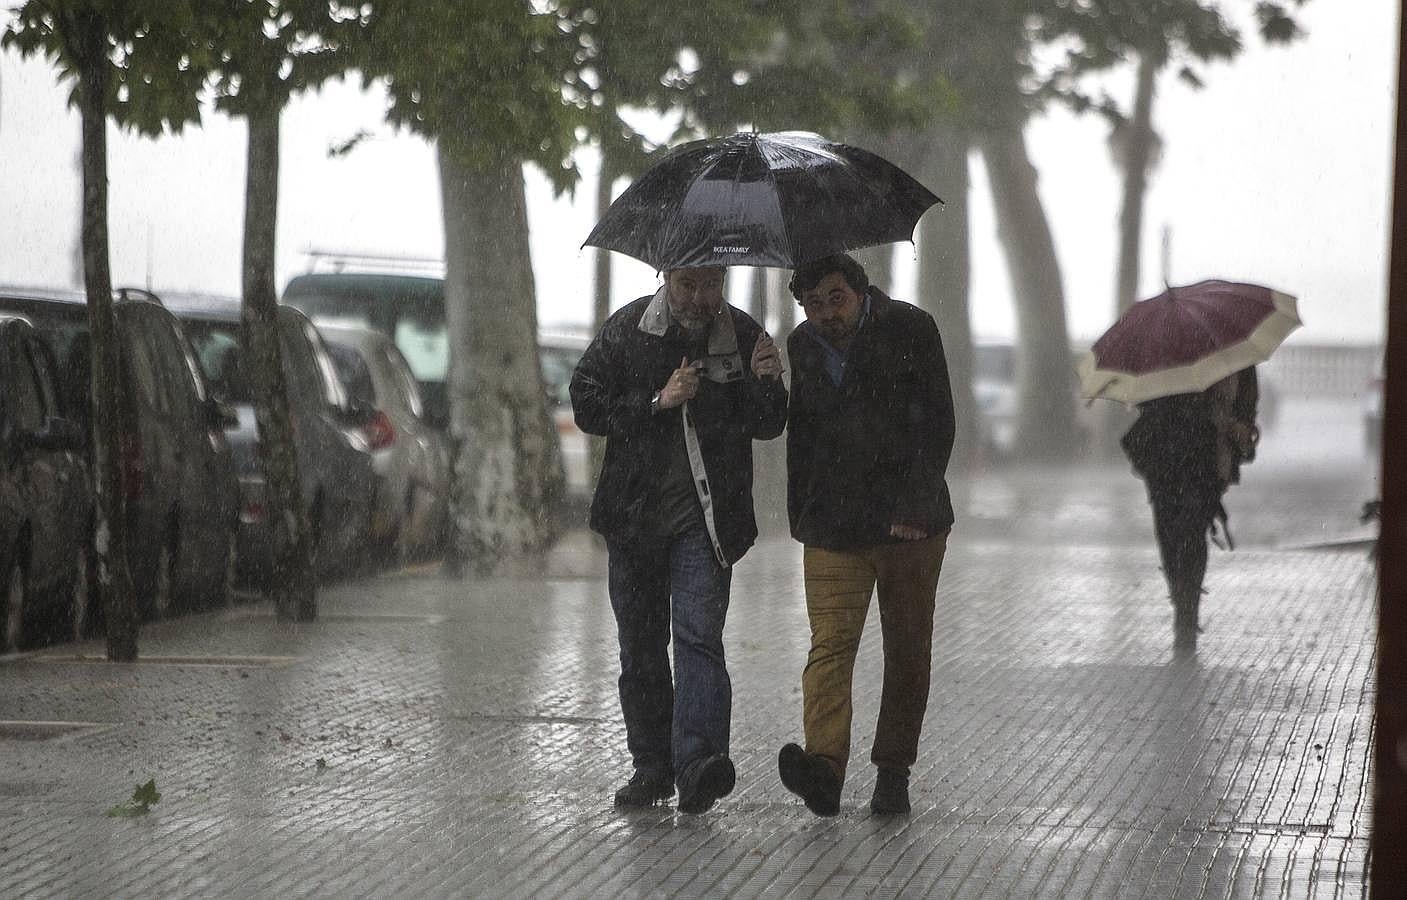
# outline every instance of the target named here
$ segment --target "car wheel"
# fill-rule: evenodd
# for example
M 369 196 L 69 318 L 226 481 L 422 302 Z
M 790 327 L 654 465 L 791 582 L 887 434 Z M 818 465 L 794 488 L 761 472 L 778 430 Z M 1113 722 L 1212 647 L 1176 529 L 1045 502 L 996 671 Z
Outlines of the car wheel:
M 163 542 L 158 554 L 152 592 L 152 607 L 154 618 L 163 619 L 173 613 L 175 573 L 175 553 L 172 539 Z
M 16 548 L 6 574 L 3 620 L 0 624 L 4 631 L 0 635 L 0 652 L 10 653 L 19 650 L 24 638 L 24 617 L 26 601 L 27 577 L 19 559 L 19 548 Z
M 90 565 L 89 552 L 85 541 L 76 550 L 72 584 L 69 593 L 69 637 L 76 641 L 85 639 L 90 629 Z

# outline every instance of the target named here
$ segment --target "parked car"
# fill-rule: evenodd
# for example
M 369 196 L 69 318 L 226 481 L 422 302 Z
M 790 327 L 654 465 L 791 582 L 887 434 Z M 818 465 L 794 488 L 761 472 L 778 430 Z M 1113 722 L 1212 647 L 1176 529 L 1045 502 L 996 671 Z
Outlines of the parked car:
M 0 622 L 0 652 L 14 652 L 41 635 L 81 636 L 87 623 L 92 495 L 84 453 L 85 437 L 80 425 L 62 415 L 56 381 L 57 368 L 49 345 L 26 318 L 0 313 L 0 573 L 4 579 L 3 618 Z
M 449 419 L 447 385 L 449 346 L 445 317 L 443 283 L 440 278 L 415 275 L 341 272 L 300 274 L 289 280 L 281 300 L 307 313 L 317 324 L 350 325 L 374 329 L 391 337 L 406 360 L 416 380 L 426 408 L 425 419 L 442 430 L 447 430 Z M 580 497 L 590 491 L 588 439 L 574 425 L 567 391 L 571 373 L 588 342 L 582 337 L 554 334 L 542 336 L 540 357 L 549 406 L 558 430 L 569 494 Z
M 445 435 L 426 421 L 420 391 L 406 361 L 389 336 L 377 331 L 360 327 L 327 325 L 319 327 L 345 387 L 354 400 L 360 400 L 376 411 L 366 430 L 376 481 L 376 496 L 370 530 L 372 544 L 382 557 L 393 562 L 436 554 L 442 550 L 448 524 L 450 455 Z
M 150 293 L 133 289 L 118 289 L 113 306 L 119 365 L 119 414 L 128 426 L 121 461 L 125 503 L 129 568 L 145 617 L 161 618 L 184 606 L 222 604 L 231 598 L 237 551 L 235 538 L 238 496 L 231 451 L 223 433 L 234 412 L 213 398 L 176 318 Z M 90 354 L 86 298 L 80 293 L 36 292 L 0 296 L 0 309 L 24 316 L 46 335 L 60 360 L 62 409 L 87 434 L 91 427 Z
M 569 496 L 583 502 L 589 498 L 595 480 L 590 453 L 590 438 L 577 427 L 570 397 L 570 381 L 576 366 L 589 344 L 588 339 L 572 335 L 547 333 L 539 338 L 540 357 L 549 409 L 558 435 L 559 445 Z
M 292 307 L 279 307 L 278 320 L 300 483 L 312 525 L 317 570 L 324 574 L 353 566 L 366 544 L 374 494 L 372 455 L 364 431 L 371 412 L 354 404 L 346 393 L 324 341 L 309 319 Z M 264 585 L 272 571 L 272 540 L 267 513 L 267 488 L 262 469 L 239 299 L 174 293 L 166 297 L 180 319 L 215 393 L 238 413 L 226 433 L 233 449 L 240 493 L 238 538 L 241 562 L 240 582 Z
M 978 416 L 978 447 L 983 458 L 1001 459 L 1014 450 L 1017 415 L 1017 399 L 1015 381 L 1015 349 L 1010 343 L 973 342 L 973 393 Z

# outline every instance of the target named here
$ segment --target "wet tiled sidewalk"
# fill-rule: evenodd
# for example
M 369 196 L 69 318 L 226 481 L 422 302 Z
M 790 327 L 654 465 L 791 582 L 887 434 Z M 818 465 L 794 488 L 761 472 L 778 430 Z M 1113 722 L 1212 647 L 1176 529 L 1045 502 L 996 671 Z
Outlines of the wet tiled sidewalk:
M 775 751 L 800 735 L 799 679 L 807 644 L 798 547 L 782 538 L 765 541 L 737 567 L 727 640 L 734 685 L 733 749 L 739 788 L 705 816 L 611 809 L 611 792 L 629 772 L 616 700 L 616 647 L 599 554 L 589 538 L 575 534 L 544 575 L 451 583 L 426 570 L 327 588 L 317 623 L 286 626 L 259 604 L 160 624 L 143 632 L 144 663 L 120 666 L 75 659 L 100 646 L 63 647 L 0 663 L 0 720 L 93 722 L 95 728 L 45 740 L 33 727 L 0 736 L 0 896 L 417 896 L 476 897 L 756 896 L 1007 897 L 1359 897 L 1365 894 L 1373 667 L 1373 572 L 1363 552 L 1255 549 L 1213 555 L 1201 646 L 1193 659 L 1172 656 L 1171 616 L 1151 546 L 1037 545 L 955 533 L 941 582 L 932 699 L 906 821 L 870 817 L 868 753 L 880 684 L 877 627 L 868 629 L 856 675 L 855 761 L 838 818 L 816 819 L 779 785 Z M 142 818 L 109 818 L 104 811 L 153 778 L 163 798 Z

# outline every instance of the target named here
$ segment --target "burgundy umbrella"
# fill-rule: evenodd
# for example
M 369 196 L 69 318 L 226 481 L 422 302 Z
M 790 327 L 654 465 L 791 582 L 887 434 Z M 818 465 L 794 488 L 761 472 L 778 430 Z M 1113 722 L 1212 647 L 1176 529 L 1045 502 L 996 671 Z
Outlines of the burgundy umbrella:
M 1300 321 L 1294 297 L 1263 286 L 1218 280 L 1208 280 L 1182 287 L 1171 287 L 1160 295 L 1134 304 L 1097 340 L 1078 365 L 1083 397 L 1117 400 L 1132 404 L 1160 397 L 1202 391 L 1223 378 L 1246 367 L 1265 361 Z

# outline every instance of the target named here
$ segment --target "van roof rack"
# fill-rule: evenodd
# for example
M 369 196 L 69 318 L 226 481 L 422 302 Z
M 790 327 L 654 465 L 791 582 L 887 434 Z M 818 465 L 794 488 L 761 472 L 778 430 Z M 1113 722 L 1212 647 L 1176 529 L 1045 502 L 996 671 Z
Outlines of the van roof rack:
M 308 273 L 318 272 L 320 266 L 334 273 L 339 273 L 351 269 L 373 269 L 388 272 L 414 272 L 440 275 L 444 273 L 445 264 L 442 258 L 407 255 L 339 250 L 309 247 L 302 251 L 308 259 Z
M 159 306 L 164 306 L 162 300 L 154 293 L 146 289 L 122 286 L 113 288 L 113 293 L 116 300 L 121 301 L 128 301 L 135 300 L 153 303 Z

